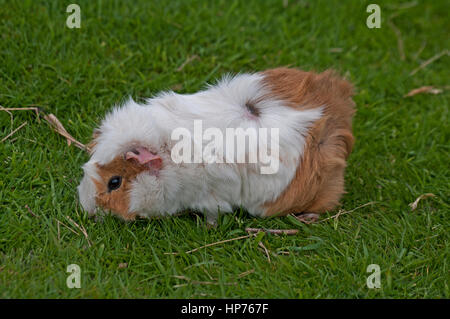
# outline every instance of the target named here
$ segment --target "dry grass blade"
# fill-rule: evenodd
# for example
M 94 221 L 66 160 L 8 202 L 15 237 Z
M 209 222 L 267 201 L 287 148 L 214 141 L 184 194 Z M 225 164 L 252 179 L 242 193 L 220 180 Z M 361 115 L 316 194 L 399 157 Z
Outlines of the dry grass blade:
M 35 217 L 36 218 L 40 218 L 40 217 L 33 213 L 33 212 L 29 206 L 27 205 L 25 205 L 25 207 L 31 215 Z
M 188 57 L 185 62 L 181 63 L 183 64 L 179 66 L 181 67 L 178 67 L 176 71 L 179 72 L 188 64 L 194 60 L 197 59 L 199 59 L 199 56 L 198 55 L 195 55 Z
M 189 285 L 187 284 L 200 285 L 217 285 L 221 284 L 219 282 L 211 281 L 200 281 L 192 280 L 186 276 L 174 275 L 173 278 L 175 278 L 187 281 L 189 283 L 185 284 L 179 284 L 172 286 L 175 288 L 183 287 Z M 234 282 L 230 283 L 223 283 L 223 285 L 229 285 L 229 286 L 233 285 L 237 285 L 237 282 Z
M 427 66 L 440 58 L 445 55 L 449 55 L 449 50 L 445 50 L 441 52 L 432 57 L 424 62 L 417 68 L 412 71 L 409 75 L 411 76 Z
M 4 142 L 6 140 L 15 133 L 19 130 L 28 123 L 26 121 L 23 123 L 18 127 L 11 132 L 5 137 L 0 141 L 0 143 Z
M 88 152 L 91 151 L 89 147 L 76 140 L 76 139 L 69 134 L 62 124 L 55 115 L 51 114 L 46 114 L 38 107 L 34 107 L 12 108 L 6 108 L 0 105 L 0 110 L 8 112 L 10 114 L 11 111 L 26 111 L 30 110 L 35 111 L 38 119 L 39 119 L 39 114 L 42 113 L 44 114 L 43 117 L 51 126 L 56 132 L 65 137 L 69 146 L 73 143 L 77 147 Z M 15 131 L 9 135 L 2 140 L 1 142 L 13 134 Z M 17 130 L 21 128 L 20 126 Z
M 281 234 L 290 235 L 294 235 L 298 233 L 300 231 L 296 229 L 274 229 L 254 228 L 246 228 L 245 231 L 249 233 L 253 233 L 264 232 L 272 234 L 281 235 Z
M 190 284 L 195 285 L 218 285 L 221 283 L 216 282 L 198 281 L 190 281 L 189 284 L 179 284 L 173 286 L 173 288 L 178 288 L 187 286 Z M 233 285 L 237 285 L 238 284 L 234 282 L 232 283 L 223 283 L 223 285 L 229 286 Z
M 9 113 L 11 111 L 26 111 L 31 110 L 35 111 L 37 117 L 39 117 L 39 111 L 40 111 L 38 107 L 32 107 L 14 108 L 9 108 L 1 107 L 0 110 L 1 110 L 5 111 Z
M 93 246 L 92 245 L 89 239 L 86 229 L 82 226 L 79 225 L 68 216 L 65 217 L 82 232 L 88 243 L 89 247 Z
M 267 257 L 269 263 L 271 263 L 270 255 L 268 250 L 264 244 L 260 241 L 258 244 L 264 251 Z
M 338 213 L 332 216 L 319 221 L 317 222 L 323 222 L 332 219 L 338 218 L 339 216 L 353 212 L 359 209 L 367 206 L 370 205 L 376 204 L 378 202 L 372 201 L 359 206 L 351 210 L 347 211 L 340 210 Z
M 427 193 L 420 195 L 414 202 L 409 204 L 410 207 L 413 212 L 417 207 L 420 200 L 430 197 L 438 197 L 432 193 Z
M 212 243 L 196 248 L 185 252 L 187 254 L 209 247 L 213 246 L 218 245 L 229 242 L 243 239 L 253 237 L 251 236 L 255 236 L 255 234 L 249 234 L 249 235 L 237 237 L 235 238 L 225 240 Z M 181 253 L 175 252 L 171 252 L 169 253 L 165 253 L 163 254 L 170 255 L 178 255 Z
M 404 95 L 404 97 L 410 97 L 419 94 L 426 93 L 435 94 L 439 94 L 443 92 L 443 90 L 441 89 L 436 88 L 432 86 L 422 86 L 422 87 L 411 90 L 408 94 Z
M 61 123 L 56 117 L 56 116 L 52 114 L 47 114 L 49 115 L 44 115 L 44 119 L 48 122 L 49 122 L 56 132 L 65 137 L 69 146 L 70 146 L 72 142 L 77 147 L 81 149 L 89 152 L 91 150 L 87 146 L 78 141 L 70 135 Z
M 11 129 L 13 126 L 13 124 L 14 118 L 12 113 L 1 105 L 0 106 L 0 110 L 2 110 L 6 112 L 10 115 L 10 123 Z M 11 130 L 12 132 L 12 128 Z
M 80 234 L 68 226 L 66 225 L 62 222 L 57 219 L 56 220 L 58 224 L 58 225 L 62 225 L 72 232 L 78 236 L 80 235 Z M 59 231 L 59 228 L 58 229 Z M 59 237 L 59 234 L 58 235 Z
M 290 214 L 290 215 L 299 221 L 306 224 L 312 224 L 317 222 L 319 218 L 319 216 L 318 214 L 310 213 L 302 213 L 298 215 L 292 214 Z
M 343 52 L 343 48 L 332 48 L 328 50 L 330 51 L 328 52 L 333 53 L 339 53 Z
M 398 4 L 395 5 L 391 4 L 386 5 L 386 7 L 392 10 L 407 9 L 411 8 L 417 5 L 418 3 L 418 1 L 412 1 L 410 2 L 409 2 Z
M 427 44 L 427 42 L 425 41 L 423 41 L 421 46 L 418 50 L 414 55 L 412 58 L 413 61 L 416 61 L 425 48 Z
M 238 275 L 237 278 L 240 279 L 255 272 L 255 269 L 251 269 L 249 270 L 244 272 Z
M 401 60 L 405 60 L 404 46 L 402 37 L 401 32 L 392 21 L 393 17 L 393 15 L 388 21 L 388 25 L 392 28 L 397 38 L 397 44 L 400 57 Z

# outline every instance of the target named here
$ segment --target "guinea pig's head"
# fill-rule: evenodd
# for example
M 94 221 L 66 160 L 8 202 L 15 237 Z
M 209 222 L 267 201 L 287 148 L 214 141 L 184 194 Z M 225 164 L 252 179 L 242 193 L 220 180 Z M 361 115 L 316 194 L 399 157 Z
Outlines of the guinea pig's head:
M 94 131 L 93 140 L 89 145 L 91 158 L 83 167 L 84 176 L 78 188 L 80 202 L 84 209 L 93 215 L 99 207 L 105 210 L 110 211 L 126 220 L 133 220 L 138 214 L 142 204 L 139 199 L 144 195 L 153 191 L 158 192 L 158 185 L 157 180 L 164 161 L 159 154 L 160 150 L 157 145 L 158 137 L 151 124 L 150 114 L 145 106 L 140 106 L 130 99 L 124 106 L 114 109 L 103 121 L 100 127 Z

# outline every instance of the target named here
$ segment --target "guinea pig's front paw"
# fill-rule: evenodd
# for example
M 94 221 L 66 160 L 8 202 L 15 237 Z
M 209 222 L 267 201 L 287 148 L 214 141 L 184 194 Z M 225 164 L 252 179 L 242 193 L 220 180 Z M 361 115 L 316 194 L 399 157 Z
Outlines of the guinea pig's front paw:
M 104 215 L 100 214 L 95 214 L 97 215 L 93 215 L 92 217 L 95 223 L 97 223 L 102 224 L 104 221 Z
M 302 213 L 298 215 L 295 215 L 296 219 L 304 223 L 309 224 L 317 222 L 319 218 L 319 214 L 313 213 Z

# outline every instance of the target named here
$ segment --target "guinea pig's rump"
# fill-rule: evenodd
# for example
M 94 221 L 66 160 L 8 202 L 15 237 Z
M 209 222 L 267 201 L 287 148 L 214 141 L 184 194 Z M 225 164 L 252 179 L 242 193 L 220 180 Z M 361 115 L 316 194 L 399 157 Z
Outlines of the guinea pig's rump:
M 351 84 L 338 76 L 332 71 L 327 71 L 320 74 L 291 69 L 282 68 L 265 71 L 265 84 L 271 90 L 272 94 L 288 102 L 291 107 L 301 110 L 319 107 L 323 107 L 323 116 L 310 128 L 306 139 L 303 156 L 291 183 L 277 199 L 264 205 L 266 209 L 265 216 L 271 216 L 277 214 L 284 215 L 292 213 L 315 213 L 319 214 L 332 209 L 337 205 L 344 191 L 344 172 L 346 165 L 346 160 L 352 150 L 354 139 L 352 132 L 352 117 L 355 112 L 352 99 L 353 89 Z

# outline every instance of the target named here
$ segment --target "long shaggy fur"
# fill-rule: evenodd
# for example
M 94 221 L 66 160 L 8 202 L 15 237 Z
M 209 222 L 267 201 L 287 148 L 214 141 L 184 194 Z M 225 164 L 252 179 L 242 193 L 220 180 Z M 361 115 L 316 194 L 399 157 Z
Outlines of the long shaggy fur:
M 230 212 L 236 207 L 242 207 L 255 216 L 308 212 L 320 213 L 335 206 L 343 192 L 343 177 L 346 159 L 352 148 L 351 120 L 353 112 L 352 89 L 350 84 L 330 72 L 318 74 L 291 69 L 274 69 L 260 73 L 229 76 L 197 93 L 183 95 L 172 92 L 166 92 L 146 101 L 142 106 L 131 99 L 108 114 L 94 134 L 92 157 L 84 166 L 85 175 L 78 189 L 81 203 L 85 209 L 93 213 L 97 205 L 109 209 L 126 219 L 142 216 L 171 215 L 186 209 L 198 210 L 214 217 L 219 212 Z M 225 163 L 221 164 L 187 163 L 176 164 L 169 154 L 176 141 L 171 140 L 172 130 L 182 127 L 193 133 L 193 120 L 202 120 L 203 130 L 214 127 L 224 132 L 226 128 L 279 128 L 279 169 L 277 173 L 265 175 L 260 173 L 260 164 Z M 136 146 L 144 147 L 161 157 L 163 165 L 157 176 L 128 167 L 122 155 Z M 104 188 L 110 177 L 117 173 L 124 173 L 126 185 L 114 194 L 114 200 L 107 198 L 108 194 Z

